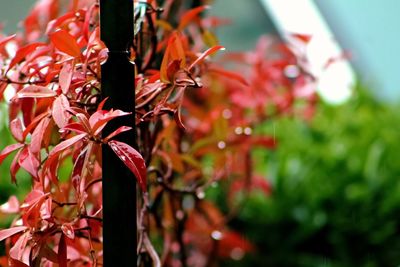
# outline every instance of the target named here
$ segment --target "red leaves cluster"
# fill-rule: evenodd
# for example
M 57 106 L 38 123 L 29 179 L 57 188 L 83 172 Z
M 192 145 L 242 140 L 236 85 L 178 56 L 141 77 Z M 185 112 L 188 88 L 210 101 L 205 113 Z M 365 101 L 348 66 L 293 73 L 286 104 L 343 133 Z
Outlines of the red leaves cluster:
M 205 190 L 218 182 L 228 183 L 230 190 L 228 206 L 234 210 L 237 192 L 261 189 L 267 194 L 272 190 L 265 178 L 253 173 L 252 148 L 274 149 L 276 142 L 273 137 L 255 134 L 255 129 L 258 123 L 277 115 L 294 114 L 300 110 L 294 107 L 300 101 L 305 102 L 307 114 L 311 113 L 316 98 L 311 87 L 313 79 L 303 69 L 296 56 L 286 46 L 270 47 L 264 38 L 254 52 L 226 56 L 223 60 L 240 63 L 238 71 L 228 71 L 210 62 L 209 58 L 224 48 L 219 45 L 209 26 L 220 23 L 201 16 L 208 7 L 202 6 L 189 10 L 171 0 L 165 0 L 163 13 L 156 15 L 155 1 L 135 2 L 138 23 L 131 56 L 136 63 L 136 121 L 138 150 L 115 139 L 121 133 L 131 131 L 130 127 L 122 126 L 107 136 L 102 136 L 102 131 L 108 122 L 118 117 L 132 115 L 120 110 L 103 110 L 104 100 L 100 100 L 101 86 L 100 64 L 107 59 L 107 49 L 100 40 L 98 5 L 94 0 L 73 0 L 65 7 L 60 0 L 40 0 L 25 21 L 25 34 L 5 37 L 0 40 L 0 59 L 1 65 L 0 100 L 9 100 L 9 119 L 11 132 L 17 143 L 8 146 L 0 152 L 0 164 L 7 157 L 15 153 L 10 169 L 11 180 L 16 184 L 18 170 L 23 169 L 32 176 L 32 190 L 20 204 L 14 196 L 0 207 L 0 212 L 17 215 L 11 228 L 0 231 L 0 240 L 7 239 L 8 263 L 13 266 L 77 266 L 102 264 L 102 251 L 101 146 L 108 145 L 136 177 L 141 190 L 139 226 L 139 253 L 149 254 L 153 261 L 172 267 L 192 262 L 194 266 L 204 266 L 224 257 L 238 259 L 254 247 L 238 233 L 231 231 L 227 225 L 235 214 L 223 215 L 213 203 L 204 200 Z M 164 239 L 163 249 L 157 254 L 148 236 Z M 60 169 L 69 165 L 73 166 L 67 178 L 60 179 Z M 296 68 L 296 75 L 288 74 L 288 68 Z M 172 20 L 181 17 L 178 24 Z

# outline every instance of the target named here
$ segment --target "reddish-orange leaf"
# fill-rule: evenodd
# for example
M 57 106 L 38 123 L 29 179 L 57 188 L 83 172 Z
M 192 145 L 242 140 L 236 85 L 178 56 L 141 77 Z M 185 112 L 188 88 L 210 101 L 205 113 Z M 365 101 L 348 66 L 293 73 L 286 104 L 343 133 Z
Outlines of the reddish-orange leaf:
M 214 46 L 208 49 L 204 52 L 192 63 L 188 69 L 189 70 L 191 70 L 196 64 L 200 64 L 205 58 L 214 53 L 220 50 L 225 50 L 225 47 L 221 46 Z
M 209 9 L 209 6 L 205 5 L 206 6 L 200 6 L 192 9 L 188 11 L 181 17 L 180 22 L 178 28 L 178 30 L 182 30 L 183 29 L 189 24 L 192 22 L 197 20 L 201 12 L 202 12 L 207 9 Z
M 143 192 L 147 192 L 146 183 L 146 167 L 145 162 L 143 158 L 139 152 L 132 147 L 125 143 L 114 140 L 107 143 L 115 153 L 122 161 L 132 172 L 136 177 L 137 181 Z
M 49 35 L 51 41 L 54 45 L 56 48 L 62 52 L 74 57 L 79 57 L 81 54 L 80 48 L 75 38 L 65 30 L 58 30 Z

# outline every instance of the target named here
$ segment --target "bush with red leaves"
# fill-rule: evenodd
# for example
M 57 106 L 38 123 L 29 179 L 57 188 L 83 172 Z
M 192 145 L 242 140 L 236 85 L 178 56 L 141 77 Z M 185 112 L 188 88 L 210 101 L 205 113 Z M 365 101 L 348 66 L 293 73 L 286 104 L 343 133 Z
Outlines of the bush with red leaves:
M 295 54 L 284 44 L 273 44 L 268 38 L 262 38 L 254 52 L 224 55 L 218 64 L 208 58 L 224 50 L 211 31 L 220 23 L 218 19 L 204 17 L 206 5 L 187 9 L 189 1 L 159 1 L 135 2 L 135 33 L 131 60 L 136 62 L 136 102 L 137 150 L 112 138 L 123 132 L 133 130 L 124 125 L 108 136 L 102 136 L 102 130 L 110 120 L 129 114 L 121 110 L 103 110 L 106 99 L 101 99 L 101 64 L 107 60 L 107 49 L 99 36 L 99 6 L 95 0 L 39 0 L 24 22 L 24 33 L 0 38 L 0 99 L 8 95 L 9 126 L 16 143 L 5 147 L 0 154 L 0 163 L 8 156 L 14 156 L 10 169 L 11 182 L 17 183 L 17 173 L 21 168 L 32 176 L 31 192 L 20 202 L 13 196 L 2 207 L 0 213 L 14 214 L 15 218 L 9 229 L 0 230 L 0 240 L 6 240 L 7 257 L 0 258 L 4 265 L 23 266 L 102 266 L 102 187 L 101 146 L 110 146 L 115 153 L 136 176 L 140 190 L 138 202 L 139 216 L 138 251 L 142 266 L 151 261 L 157 266 L 209 266 L 223 257 L 235 257 L 251 251 L 254 247 L 243 236 L 230 230 L 227 224 L 235 215 L 237 208 L 233 199 L 238 192 L 246 192 L 260 188 L 268 194 L 271 189 L 267 181 L 253 172 L 251 149 L 255 147 L 274 148 L 277 142 L 271 137 L 256 134 L 254 130 L 258 123 L 278 116 L 302 113 L 307 117 L 311 116 L 316 99 L 313 89 L 314 79 L 305 70 L 304 57 Z M 230 185 L 229 214 L 223 214 L 212 202 L 205 200 L 205 190 L 222 179 Z M 59 170 L 69 161 L 73 166 L 68 179 L 59 180 Z M 221 67 L 227 61 L 236 66 L 231 72 Z M 287 75 L 288 68 L 296 70 L 296 75 Z

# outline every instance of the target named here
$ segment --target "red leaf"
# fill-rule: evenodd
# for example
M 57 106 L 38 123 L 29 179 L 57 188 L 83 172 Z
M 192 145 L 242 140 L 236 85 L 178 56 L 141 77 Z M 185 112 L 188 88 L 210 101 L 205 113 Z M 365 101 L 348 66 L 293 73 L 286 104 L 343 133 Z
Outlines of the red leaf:
M 56 124 L 60 129 L 67 125 L 72 115 L 69 112 L 70 105 L 68 100 L 65 95 L 62 94 L 56 98 L 53 103 L 52 113 L 53 119 L 54 120 Z
M 107 101 L 109 97 L 104 98 L 101 102 L 100 102 L 98 106 L 97 111 L 102 110 L 104 106 L 106 101 Z
M 49 97 L 53 97 L 57 95 L 55 91 L 52 90 L 47 87 L 35 85 L 29 85 L 18 92 L 17 95 L 18 98 L 36 98 Z
M 75 234 L 74 229 L 72 225 L 68 223 L 64 223 L 61 227 L 62 232 L 69 238 L 73 240 L 75 238 Z
M 225 47 L 221 46 L 214 46 L 208 49 L 204 52 L 192 63 L 188 69 L 189 71 L 196 65 L 201 63 L 205 58 L 214 53 L 220 50 L 225 50 Z
M 6 44 L 10 41 L 15 38 L 16 34 L 13 34 L 13 35 L 6 37 L 0 40 L 0 49 L 3 49 Z
M 120 110 L 113 110 L 109 111 L 99 110 L 101 111 L 97 111 L 90 117 L 89 121 L 92 131 L 93 134 L 96 135 L 100 133 L 103 128 L 104 128 L 108 121 L 121 116 L 125 116 L 130 114 L 132 113 L 122 111 Z
M 54 183 L 57 183 L 57 178 L 55 175 L 57 166 L 57 162 L 59 154 L 63 152 L 65 150 L 69 148 L 84 138 L 88 135 L 87 133 L 83 133 L 75 136 L 60 143 L 52 149 L 50 153 L 49 154 L 48 158 L 43 167 L 44 172 L 49 171 L 50 171 L 50 177 Z
M 15 197 L 17 196 L 11 196 L 8 200 L 7 202 L 0 206 L 0 212 L 8 214 L 16 213 L 19 212 L 19 207 L 20 205 L 18 199 Z
M 39 168 L 40 163 L 39 161 L 32 153 L 29 149 L 29 147 L 25 147 L 21 152 L 18 158 L 18 162 L 21 167 L 22 167 L 35 178 L 39 177 L 37 172 Z
M 9 258 L 9 266 L 12 267 L 29 267 L 29 266 L 22 262 L 18 260 L 11 258 Z
M 10 171 L 11 181 L 16 184 L 16 174 L 20 168 L 19 162 L 18 160 L 22 150 L 19 150 L 17 154 L 15 156 L 10 166 Z
M 68 60 L 67 63 L 66 61 L 60 71 L 59 76 L 59 83 L 62 90 L 63 94 L 67 94 L 68 93 L 72 78 L 74 69 L 74 64 L 73 60 Z
M 49 155 L 48 160 L 56 155 L 57 155 L 73 145 L 87 136 L 87 133 L 83 133 L 75 136 L 60 143 L 54 147 L 51 151 Z
M 302 42 L 306 44 L 308 44 L 312 38 L 312 35 L 306 34 L 305 34 L 294 33 L 290 35 Z
M 68 130 L 78 133 L 86 133 L 86 129 L 85 128 L 82 124 L 75 122 L 73 123 L 71 123 L 67 125 L 62 128 L 64 130 Z
M 172 81 L 169 80 L 168 73 L 168 67 L 170 63 L 176 60 L 180 62 L 180 68 L 184 68 L 186 64 L 186 58 L 182 43 L 179 34 L 176 32 L 174 32 L 169 39 L 167 48 L 166 49 L 161 65 L 160 72 L 160 77 L 161 81 L 167 83 Z
M 27 227 L 25 226 L 17 226 L 19 227 L 15 227 L 7 229 L 0 230 L 0 241 L 2 241 L 7 238 L 16 234 L 27 229 Z
M 181 30 L 187 26 L 190 23 L 196 20 L 201 12 L 202 12 L 207 9 L 209 9 L 209 6 L 205 5 L 207 6 L 200 6 L 192 9 L 188 11 L 181 17 L 178 29 Z
M 45 46 L 47 44 L 41 43 L 32 43 L 18 49 L 18 50 L 8 66 L 6 73 L 13 67 L 17 64 L 21 62 L 27 55 L 34 51 L 37 47 L 41 46 Z
M 34 118 L 31 122 L 26 128 L 23 133 L 23 138 L 25 141 L 26 136 L 35 128 L 42 119 L 48 115 L 48 113 L 46 112 L 44 112 Z
M 110 134 L 105 138 L 104 139 L 105 142 L 108 142 L 110 139 L 123 132 L 128 131 L 132 129 L 132 127 L 124 126 L 119 127 L 117 130 L 116 130 Z
M 58 259 L 59 267 L 67 267 L 67 245 L 66 243 L 64 234 L 61 234 L 60 240 L 58 246 Z
M 51 41 L 57 49 L 71 56 L 75 57 L 79 57 L 81 54 L 80 48 L 75 38 L 65 30 L 58 30 L 49 35 Z
M 31 138 L 30 148 L 31 152 L 37 155 L 38 155 L 41 149 L 44 136 L 49 125 L 51 119 L 47 117 L 44 117 L 39 123 L 33 132 Z
M 10 130 L 12 135 L 18 142 L 22 142 L 24 139 L 23 134 L 22 123 L 20 118 L 16 118 L 10 122 Z
M 18 144 L 12 144 L 3 149 L 3 150 L 0 154 L 0 165 L 6 157 L 11 153 L 16 150 L 24 146 L 24 144 L 16 143 Z
M 143 192 L 147 192 L 146 185 L 146 167 L 145 162 L 143 158 L 139 152 L 127 144 L 125 143 L 114 140 L 107 143 L 115 153 L 122 161 L 132 172 L 135 176 Z

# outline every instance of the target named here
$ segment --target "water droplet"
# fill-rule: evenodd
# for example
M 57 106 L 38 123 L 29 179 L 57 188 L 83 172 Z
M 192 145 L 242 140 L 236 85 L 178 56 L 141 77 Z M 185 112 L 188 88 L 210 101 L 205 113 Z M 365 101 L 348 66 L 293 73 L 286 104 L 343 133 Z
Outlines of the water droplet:
M 176 218 L 179 220 L 183 220 L 185 215 L 183 211 L 182 210 L 178 210 L 176 213 Z
M 241 127 L 236 127 L 234 131 L 235 131 L 235 134 L 240 135 L 243 133 L 243 128 Z
M 220 231 L 216 230 L 215 230 L 211 233 L 211 237 L 215 240 L 221 240 L 223 235 Z
M 200 191 L 196 192 L 196 196 L 200 199 L 204 199 L 205 198 L 205 194 L 204 191 L 202 191 L 198 190 Z
M 299 68 L 295 65 L 289 65 L 285 67 L 284 72 L 285 76 L 289 78 L 297 78 L 299 76 L 300 72 Z
M 243 258 L 245 254 L 244 250 L 238 247 L 235 248 L 231 251 L 230 256 L 232 259 L 237 261 L 242 259 Z
M 218 187 L 218 182 L 213 182 L 211 185 L 211 187 L 215 188 Z
M 224 109 L 222 113 L 223 118 L 228 119 L 230 119 L 232 116 L 232 111 L 228 109 Z
M 244 130 L 244 134 L 247 135 L 251 135 L 252 133 L 252 129 L 250 127 L 246 127 Z
M 219 141 L 217 145 L 219 149 L 224 149 L 226 147 L 226 143 L 223 141 Z

